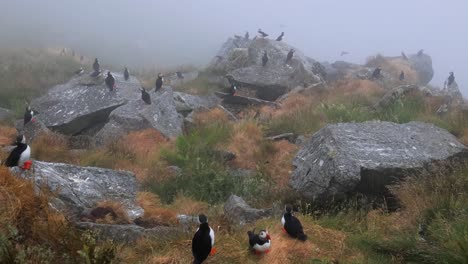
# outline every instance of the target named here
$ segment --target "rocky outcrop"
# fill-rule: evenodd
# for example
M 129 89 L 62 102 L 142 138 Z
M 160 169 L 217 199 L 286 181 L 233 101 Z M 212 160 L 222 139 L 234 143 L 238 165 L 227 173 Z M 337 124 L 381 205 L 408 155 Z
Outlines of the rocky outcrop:
M 426 171 L 444 168 L 445 164 L 455 165 L 468 158 L 468 149 L 447 131 L 430 124 L 418 122 L 412 122 L 405 124 L 398 124 L 387 122 L 365 122 L 363 123 L 342 123 L 327 126 L 314 134 L 298 153 L 293 162 L 295 169 L 291 175 L 290 182 L 291 187 L 304 197 L 308 199 L 322 200 L 333 196 L 338 197 L 348 193 L 359 193 L 380 195 L 386 192 L 386 186 L 408 176 L 421 175 Z
M 165 74 L 164 77 L 165 83 L 171 86 L 176 87 L 192 81 L 198 78 L 200 72 L 196 71 L 191 71 L 189 72 L 180 72 L 180 76 L 176 73 L 169 74 Z
M 251 207 L 240 197 L 235 195 L 231 195 L 228 199 L 224 206 L 224 213 L 226 217 L 231 223 L 243 225 L 247 223 L 252 223 L 259 219 L 271 216 L 273 213 L 273 209 L 256 209 Z
M 177 112 L 173 97 L 173 90 L 169 87 L 165 87 L 156 93 L 152 93 L 152 105 L 147 105 L 141 100 L 133 100 L 111 112 L 108 120 L 104 127 L 96 134 L 96 144 L 104 144 L 116 139 L 130 132 L 150 128 L 155 128 L 168 138 L 175 137 L 182 133 L 183 120 Z
M 418 91 L 419 87 L 415 85 L 404 85 L 395 88 L 388 92 L 375 104 L 374 104 L 373 108 L 377 110 L 377 109 L 381 109 L 386 107 L 390 105 L 397 100 L 401 98 L 405 95 L 413 91 Z
M 132 220 L 143 215 L 143 209 L 136 205 L 135 201 L 137 189 L 137 184 L 136 179 L 133 173 L 124 171 L 117 171 L 108 169 L 89 167 L 81 167 L 67 164 L 57 163 L 51 163 L 38 161 L 34 161 L 32 170 L 21 173 L 22 177 L 34 180 L 37 186 L 41 186 L 45 185 L 54 192 L 57 192 L 57 200 L 53 202 L 53 206 L 58 209 L 67 210 L 74 215 L 79 215 L 85 209 L 95 207 L 98 202 L 106 200 L 118 201 L 127 208 L 128 216 Z
M 99 238 L 103 240 L 112 240 L 119 243 L 130 243 L 135 242 L 139 239 L 143 238 L 168 240 L 173 238 L 182 233 L 181 230 L 172 227 L 160 226 L 146 229 L 142 227 L 135 225 L 131 224 L 127 225 L 118 225 L 102 224 L 87 222 L 80 222 L 75 225 L 79 228 L 86 230 L 91 230 L 96 233 Z
M 0 107 L 0 123 L 8 122 L 12 122 L 14 118 L 14 116 L 12 112 L 10 110 L 3 108 Z
M 220 100 L 217 96 L 213 95 L 201 96 L 178 92 L 173 92 L 173 96 L 176 107 L 177 112 L 182 113 L 189 113 L 195 110 L 203 109 L 204 110 L 213 108 L 220 104 Z
M 418 80 L 419 80 L 418 84 L 422 85 L 426 85 L 432 80 L 434 73 L 434 71 L 432 65 L 432 59 L 429 55 L 422 52 L 418 52 L 417 54 L 413 54 L 408 57 L 410 63 L 411 63 L 412 67 L 416 72 L 418 76 Z
M 314 60 L 305 56 L 302 52 L 283 42 L 266 39 L 244 40 L 246 39 L 229 39 L 223 46 L 208 68 L 214 71 L 220 71 L 228 74 L 232 79 L 246 88 L 255 90 L 258 98 L 269 100 L 274 100 L 298 85 L 306 86 L 310 84 L 321 82 L 324 78 L 323 74 L 325 73 L 323 66 Z M 292 49 L 296 50 L 292 60 L 286 63 L 286 59 L 288 52 Z M 265 51 L 267 52 L 269 59 L 265 67 L 262 66 L 262 57 Z
M 112 111 L 132 100 L 137 100 L 141 97 L 139 90 L 140 86 L 138 82 L 135 78 L 131 77 L 129 81 L 125 81 L 122 75 L 118 73 L 113 73 L 116 80 L 116 89 L 111 93 L 104 82 L 104 78 L 101 76 L 93 78 L 88 75 L 83 75 L 72 79 L 67 83 L 53 87 L 46 95 L 32 101 L 31 106 L 38 111 L 37 119 L 42 122 L 49 128 L 67 135 L 75 135 L 96 125 L 97 124 L 106 122 L 109 115 Z

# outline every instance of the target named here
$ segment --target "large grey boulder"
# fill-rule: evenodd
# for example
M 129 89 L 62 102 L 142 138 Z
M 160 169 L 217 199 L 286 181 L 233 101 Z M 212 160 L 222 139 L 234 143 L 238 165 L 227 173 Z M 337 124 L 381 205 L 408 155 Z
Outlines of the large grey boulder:
M 235 195 L 231 195 L 226 202 L 224 206 L 224 213 L 227 219 L 232 223 L 242 225 L 254 222 L 259 219 L 271 216 L 273 213 L 273 209 L 256 209 L 251 207 L 240 197 Z
M 189 113 L 195 110 L 204 110 L 213 108 L 220 104 L 221 100 L 220 98 L 213 94 L 211 95 L 193 95 L 185 93 L 177 92 L 173 92 L 173 97 L 176 107 L 177 112 L 182 113 Z
M 183 120 L 177 112 L 173 97 L 173 92 L 171 87 L 164 87 L 156 93 L 151 92 L 152 105 L 145 104 L 141 99 L 133 100 L 111 112 L 108 120 L 104 127 L 96 134 L 96 138 L 97 144 L 107 143 L 130 132 L 148 128 L 155 128 L 168 138 L 175 137 L 182 133 Z
M 386 192 L 386 186 L 406 176 L 419 175 L 428 170 L 441 169 L 444 163 L 458 164 L 468 158 L 468 152 L 466 147 L 447 131 L 430 124 L 418 122 L 412 122 L 405 124 L 397 124 L 389 122 L 373 122 L 359 123 L 341 123 L 327 126 L 314 134 L 298 153 L 292 162 L 295 168 L 290 178 L 290 186 L 306 199 L 319 200 L 356 192 L 381 195 Z
M 422 85 L 426 85 L 432 80 L 434 73 L 434 71 L 432 65 L 432 59 L 429 55 L 422 52 L 418 52 L 417 54 L 413 54 L 409 56 L 409 60 L 411 64 L 413 69 L 417 72 L 418 76 L 419 84 Z
M 126 82 L 121 73 L 112 73 L 116 80 L 116 89 L 111 93 L 104 82 L 104 78 L 102 75 L 95 78 L 85 75 L 79 76 L 72 79 L 67 83 L 53 87 L 47 94 L 31 102 L 32 108 L 38 111 L 37 119 L 42 122 L 49 128 L 67 135 L 75 135 L 96 125 L 105 122 L 112 111 L 132 100 L 137 100 L 141 97 L 139 90 L 140 86 L 137 79 L 132 77 Z
M 134 174 L 130 172 L 91 167 L 82 167 L 60 163 L 52 163 L 37 161 L 33 161 L 33 166 L 30 171 L 22 172 L 21 176 L 33 180 L 38 187 L 45 185 L 58 194 L 58 199 L 52 204 L 59 209 L 65 209 L 70 211 L 73 215 L 77 215 L 86 209 L 95 207 L 98 202 L 106 200 L 118 201 L 126 207 L 130 219 L 134 219 L 143 215 L 143 209 L 137 205 L 135 201 L 138 186 Z
M 254 40 L 236 39 L 229 39 L 222 47 L 218 54 L 219 57 L 215 57 L 208 68 L 214 71 L 219 71 L 224 72 L 231 76 L 233 80 L 245 87 L 256 91 L 259 98 L 267 100 L 273 100 L 286 93 L 293 88 L 299 85 L 305 86 L 323 81 L 325 71 L 322 65 L 314 60 L 305 56 L 302 52 L 284 42 L 259 38 Z M 296 51 L 291 61 L 286 64 L 286 58 L 288 53 L 292 48 Z M 262 66 L 262 57 L 265 50 L 268 54 L 269 60 L 265 67 Z M 237 46 L 233 45 L 239 42 Z
M 171 227 L 161 226 L 146 229 L 142 227 L 135 225 L 131 224 L 127 225 L 121 225 L 101 224 L 89 222 L 80 222 L 75 225 L 79 228 L 86 230 L 91 230 L 96 233 L 99 239 L 106 240 L 111 240 L 115 242 L 122 243 L 130 243 L 135 242 L 141 238 L 169 240 L 181 235 L 182 231 L 176 228 Z
M 13 112 L 7 109 L 3 108 L 0 107 L 0 123 L 7 122 L 12 122 L 14 118 Z

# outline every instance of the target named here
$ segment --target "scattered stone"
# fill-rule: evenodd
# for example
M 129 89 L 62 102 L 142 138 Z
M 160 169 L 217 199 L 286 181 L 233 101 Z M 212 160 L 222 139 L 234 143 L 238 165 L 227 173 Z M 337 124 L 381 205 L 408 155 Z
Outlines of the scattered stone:
M 298 136 L 293 133 L 283 133 L 283 134 L 267 137 L 266 138 L 267 140 L 278 141 L 282 140 L 286 140 L 294 144 Z
M 274 210 L 270 209 L 256 209 L 251 207 L 240 197 L 235 195 L 231 195 L 228 199 L 224 206 L 224 213 L 226 217 L 231 223 L 236 224 L 243 225 L 247 223 L 252 223 L 259 219 L 271 216 Z

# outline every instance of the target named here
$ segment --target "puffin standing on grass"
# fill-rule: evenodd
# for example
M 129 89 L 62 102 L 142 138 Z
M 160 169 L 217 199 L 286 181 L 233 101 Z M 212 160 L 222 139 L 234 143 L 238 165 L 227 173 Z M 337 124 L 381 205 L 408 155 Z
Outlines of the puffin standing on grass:
M 28 105 L 26 108 L 24 116 L 24 125 L 25 125 L 31 121 L 35 122 L 34 118 L 34 115 L 38 114 L 38 112 L 34 110 Z
M 215 236 L 213 229 L 208 225 L 208 219 L 204 214 L 200 214 L 199 219 L 200 225 L 194 236 L 192 240 L 192 252 L 194 259 L 193 264 L 199 264 L 203 263 L 212 252 L 213 246 L 214 246 Z
M 271 239 L 267 231 L 266 230 L 262 230 L 257 234 L 255 234 L 255 228 L 253 231 L 249 231 L 247 232 L 249 239 L 249 244 L 251 249 L 258 255 L 269 252 L 271 247 Z
M 105 83 L 108 87 L 110 91 L 113 91 L 115 87 L 115 79 L 111 73 L 112 72 L 108 71 L 107 76 L 105 80 Z
M 24 135 L 19 135 L 16 140 L 15 144 L 16 146 L 10 153 L 8 157 L 5 161 L 2 162 L 2 165 L 4 165 L 8 167 L 15 167 L 17 166 L 23 169 L 29 169 L 31 164 L 30 160 L 29 162 L 31 151 L 30 147 L 26 144 L 26 139 Z
M 295 238 L 301 241 L 306 241 L 308 236 L 304 234 L 303 228 L 301 222 L 296 217 L 292 215 L 292 206 L 290 205 L 286 205 L 285 208 L 285 212 L 282 217 L 281 222 L 285 231 L 293 238 Z

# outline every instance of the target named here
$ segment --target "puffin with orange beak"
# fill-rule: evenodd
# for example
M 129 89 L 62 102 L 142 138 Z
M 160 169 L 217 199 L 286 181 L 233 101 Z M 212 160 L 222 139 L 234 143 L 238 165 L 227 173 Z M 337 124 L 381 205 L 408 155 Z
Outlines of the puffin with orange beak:
M 267 231 L 266 230 L 262 230 L 257 234 L 255 234 L 255 228 L 253 231 L 249 231 L 247 232 L 249 239 L 249 243 L 250 247 L 257 255 L 264 254 L 269 252 L 271 247 L 271 238 Z

